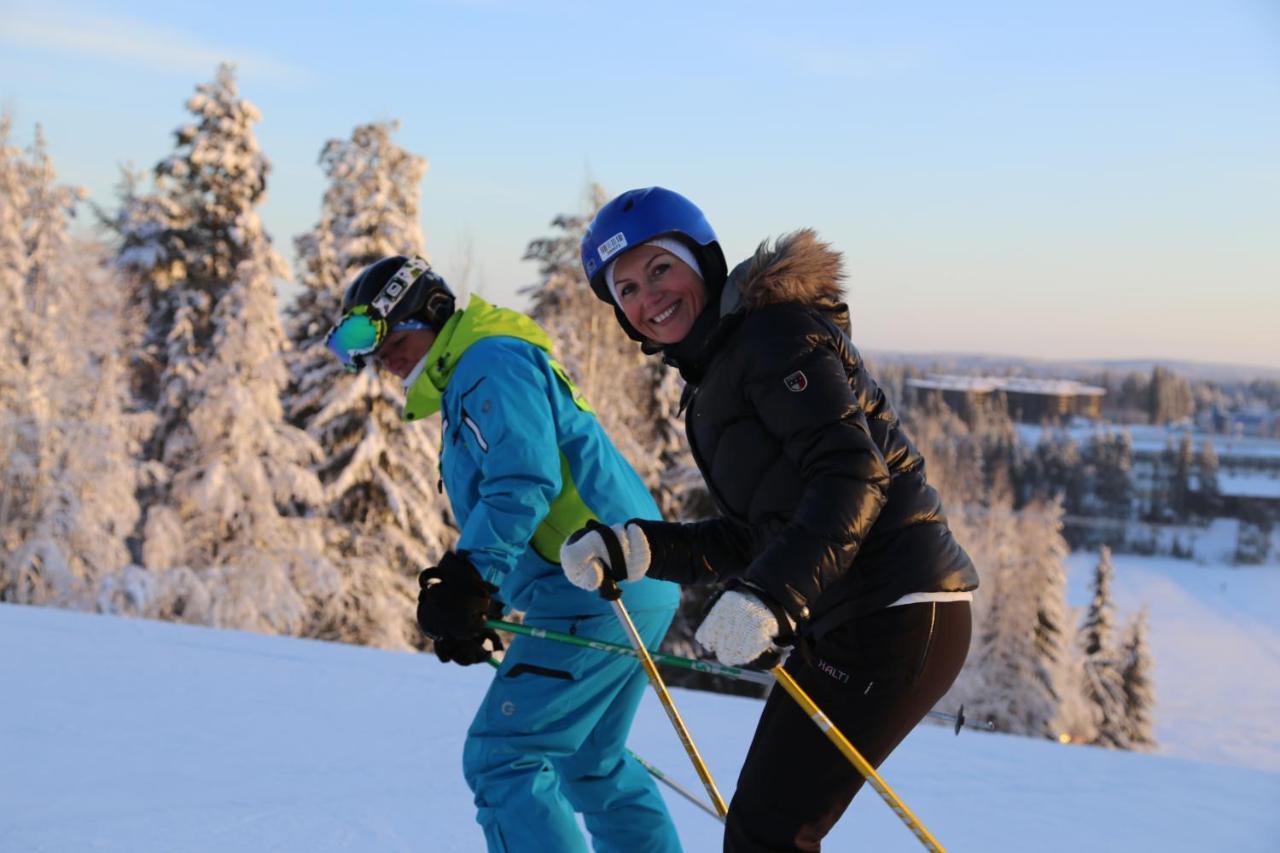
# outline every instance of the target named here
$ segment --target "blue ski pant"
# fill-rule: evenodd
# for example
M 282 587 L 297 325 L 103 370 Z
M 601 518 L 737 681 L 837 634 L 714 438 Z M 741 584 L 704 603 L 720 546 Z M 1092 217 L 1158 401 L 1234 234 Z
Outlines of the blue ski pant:
M 575 853 L 588 850 L 574 812 L 580 813 L 596 853 L 666 853 L 681 850 L 676 831 L 652 776 L 626 752 L 626 739 L 638 706 L 649 683 L 637 659 L 537 638 L 515 636 L 468 732 L 463 755 L 464 775 L 475 796 L 477 815 L 491 853 Z M 526 616 L 525 624 L 594 639 L 630 645 L 615 613 L 562 618 Z M 657 646 L 674 616 L 670 609 L 633 611 L 630 615 L 649 649 Z

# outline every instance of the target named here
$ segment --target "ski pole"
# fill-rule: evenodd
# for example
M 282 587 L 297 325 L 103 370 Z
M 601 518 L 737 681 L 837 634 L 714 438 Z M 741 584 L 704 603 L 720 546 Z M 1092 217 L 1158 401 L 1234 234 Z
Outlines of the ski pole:
M 632 647 L 541 628 L 498 620 L 486 620 L 486 627 L 511 633 L 551 640 L 605 652 L 639 658 L 639 653 Z M 733 667 L 710 661 L 705 661 L 665 654 L 657 651 L 647 651 L 654 663 L 771 686 L 773 680 L 767 673 Z
M 658 781 L 666 785 L 678 794 L 709 815 L 723 823 L 725 818 L 681 785 L 668 777 L 658 768 L 628 748 L 625 752 Z M 488 658 L 488 663 L 496 669 L 502 664 L 492 656 Z
M 722 816 L 727 815 L 727 807 L 705 763 L 701 757 L 640 635 L 621 600 L 621 590 L 610 569 L 625 569 L 626 560 L 617 537 L 609 528 L 597 521 L 588 521 L 588 528 L 598 531 L 606 546 L 608 565 L 603 567 L 602 582 L 599 587 L 599 595 L 609 602 L 674 728 L 682 743 L 717 813 Z
M 927 711 L 927 716 L 948 721 L 954 723 L 954 731 L 957 736 L 962 728 L 968 728 L 981 731 L 996 731 L 996 727 L 992 719 L 982 724 L 968 722 L 964 713 L 964 705 L 961 704 L 956 714 L 937 711 Z
M 769 670 L 777 681 L 827 737 L 850 762 L 881 797 L 911 830 L 928 850 L 945 853 L 945 850 L 917 818 L 889 787 L 876 771 L 796 682 L 780 663 Z
M 722 817 L 727 814 L 727 807 L 706 765 L 698 751 L 640 635 L 621 600 L 621 591 L 614 579 L 606 577 L 600 588 L 601 595 L 610 602 L 642 665 L 648 678 L 679 737 L 717 813 Z M 619 559 L 623 555 L 610 553 L 611 559 Z M 615 540 L 610 548 L 611 552 L 618 547 Z
M 517 623 L 491 619 L 486 621 L 486 628 L 505 631 L 509 633 L 549 640 L 608 653 L 639 658 L 638 652 L 631 647 L 600 640 Z M 649 654 L 653 661 L 658 664 L 769 686 L 775 681 L 768 673 L 725 665 L 712 661 L 706 661 L 672 655 L 650 650 Z M 994 726 L 967 722 L 962 705 L 958 714 L 932 710 L 926 713 L 929 717 L 953 723 L 957 735 L 962 728 L 993 732 Z
M 667 777 L 657 768 L 649 763 L 628 748 L 627 753 L 650 773 L 654 778 L 663 783 L 697 807 L 722 823 L 725 819 L 724 815 L 719 813 L 682 786 Z

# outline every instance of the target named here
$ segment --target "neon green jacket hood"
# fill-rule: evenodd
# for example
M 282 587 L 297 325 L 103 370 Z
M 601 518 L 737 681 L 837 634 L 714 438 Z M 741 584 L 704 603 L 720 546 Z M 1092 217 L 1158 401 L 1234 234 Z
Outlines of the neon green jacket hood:
M 465 309 L 454 313 L 446 323 L 428 352 L 421 370 L 406 383 L 406 396 L 403 418 L 414 422 L 440 411 L 444 392 L 458 362 L 469 348 L 478 341 L 492 337 L 511 337 L 526 341 L 550 354 L 551 339 L 531 318 L 517 311 L 492 305 L 477 295 L 472 295 Z

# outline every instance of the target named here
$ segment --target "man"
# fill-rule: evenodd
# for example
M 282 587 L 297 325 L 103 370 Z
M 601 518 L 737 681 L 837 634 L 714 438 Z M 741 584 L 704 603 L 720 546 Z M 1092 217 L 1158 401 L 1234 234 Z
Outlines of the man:
M 407 421 L 442 413 L 441 479 L 461 530 L 455 548 L 421 574 L 418 620 L 440 659 L 465 665 L 486 661 L 499 639 L 484 623 L 503 604 L 525 613 L 525 624 L 620 643 L 627 641 L 607 602 L 568 583 L 557 561 L 564 538 L 593 518 L 612 525 L 636 517 L 659 519 L 659 511 L 639 477 L 616 450 L 550 350 L 550 338 L 527 316 L 472 297 L 465 310 L 456 310 L 454 294 L 423 258 L 390 257 L 367 267 L 346 290 L 342 318 L 329 335 L 329 348 L 353 371 L 371 361 L 405 380 Z M 573 812 L 580 812 L 597 851 L 679 851 L 677 835 L 651 777 L 625 750 L 625 739 L 647 682 L 635 660 L 517 636 L 470 727 L 464 749 L 464 773 L 473 793 L 489 850 L 587 850 Z M 655 646 L 665 634 L 679 599 L 676 585 L 647 579 L 623 585 L 623 599 L 647 645 Z

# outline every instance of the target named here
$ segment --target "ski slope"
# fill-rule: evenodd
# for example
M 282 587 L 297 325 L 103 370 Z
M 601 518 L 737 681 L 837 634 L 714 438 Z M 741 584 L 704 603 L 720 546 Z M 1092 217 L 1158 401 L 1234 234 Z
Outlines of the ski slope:
M 155 853 L 183 851 L 482 851 L 483 844 L 460 770 L 462 735 L 493 671 L 440 664 L 432 656 L 0 604 L 0 851 Z M 947 848 L 954 851 L 1275 851 L 1280 849 L 1280 636 L 1275 615 L 1280 576 L 1274 567 L 1248 571 L 1116 556 L 1116 591 L 1123 611 L 1144 601 L 1151 607 L 1151 636 L 1162 708 L 1156 723 L 1162 754 L 1138 755 L 972 731 L 955 736 L 945 726 L 920 726 L 882 768 L 883 776 Z M 756 700 L 674 690 L 675 700 L 727 799 L 760 706 Z M 920 849 L 912 835 L 870 789 L 864 789 L 823 849 L 905 851 Z M 693 791 L 701 789 L 658 703 L 648 697 L 631 738 L 632 749 Z M 720 850 L 719 824 L 671 794 L 668 800 L 687 851 Z M 1085 594 L 1090 555 L 1072 555 L 1073 602 Z

